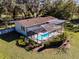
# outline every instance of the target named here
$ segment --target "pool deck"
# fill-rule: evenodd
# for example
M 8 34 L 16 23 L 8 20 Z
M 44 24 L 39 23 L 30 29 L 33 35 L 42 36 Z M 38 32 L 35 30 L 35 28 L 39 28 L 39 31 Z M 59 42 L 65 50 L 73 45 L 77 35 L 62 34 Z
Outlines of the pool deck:
M 40 44 L 47 41 L 51 38 L 53 38 L 63 33 L 62 31 L 61 33 L 57 33 L 50 37 L 50 35 L 48 38 L 41 40 L 37 40 L 34 35 L 32 37 L 28 37 L 31 39 L 39 44 Z

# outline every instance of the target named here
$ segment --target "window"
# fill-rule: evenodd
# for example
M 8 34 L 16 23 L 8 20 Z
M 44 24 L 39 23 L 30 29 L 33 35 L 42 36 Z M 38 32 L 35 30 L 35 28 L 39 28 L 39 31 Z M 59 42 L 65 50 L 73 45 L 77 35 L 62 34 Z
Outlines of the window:
M 21 26 L 21 30 L 24 31 L 25 31 L 25 27 Z

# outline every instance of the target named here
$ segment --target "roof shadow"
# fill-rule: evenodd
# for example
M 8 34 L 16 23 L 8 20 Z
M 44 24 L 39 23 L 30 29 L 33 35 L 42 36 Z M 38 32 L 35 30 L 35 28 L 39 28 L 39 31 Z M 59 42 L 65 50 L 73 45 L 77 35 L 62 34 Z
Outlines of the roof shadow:
M 75 19 L 71 20 L 71 23 L 75 24 L 79 24 L 79 19 Z
M 11 32 L 10 32 L 6 34 L 0 35 L 0 39 L 4 40 L 8 42 L 10 42 L 19 38 L 20 38 L 21 34 L 20 34 L 15 31 Z

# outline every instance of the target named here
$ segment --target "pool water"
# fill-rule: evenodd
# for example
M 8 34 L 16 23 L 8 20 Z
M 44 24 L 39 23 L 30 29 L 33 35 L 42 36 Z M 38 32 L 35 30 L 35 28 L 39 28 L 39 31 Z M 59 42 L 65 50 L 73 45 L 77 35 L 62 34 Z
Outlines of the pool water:
M 42 35 L 38 35 L 37 38 L 39 40 L 43 40 L 48 38 L 49 37 L 49 33 L 43 33 Z

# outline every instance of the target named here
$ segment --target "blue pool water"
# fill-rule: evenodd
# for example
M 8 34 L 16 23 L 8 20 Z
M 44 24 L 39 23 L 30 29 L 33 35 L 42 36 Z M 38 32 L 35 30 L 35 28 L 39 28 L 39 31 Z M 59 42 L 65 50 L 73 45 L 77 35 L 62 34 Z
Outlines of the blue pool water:
M 43 34 L 38 36 L 37 39 L 39 40 L 43 40 L 49 37 L 49 33 L 45 33 Z

